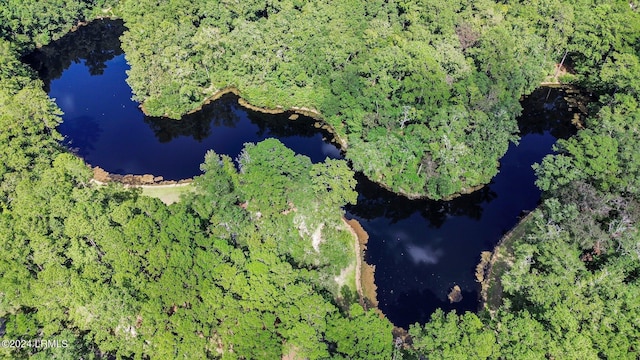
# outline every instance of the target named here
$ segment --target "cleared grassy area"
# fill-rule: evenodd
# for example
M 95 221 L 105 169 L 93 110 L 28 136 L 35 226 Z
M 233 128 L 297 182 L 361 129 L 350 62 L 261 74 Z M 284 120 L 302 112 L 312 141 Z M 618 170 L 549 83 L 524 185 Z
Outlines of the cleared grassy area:
M 180 195 L 189 192 L 193 192 L 195 188 L 190 184 L 170 185 L 146 186 L 142 187 L 142 194 L 146 196 L 154 197 L 159 199 L 166 204 L 169 205 L 176 202 L 180 200 Z

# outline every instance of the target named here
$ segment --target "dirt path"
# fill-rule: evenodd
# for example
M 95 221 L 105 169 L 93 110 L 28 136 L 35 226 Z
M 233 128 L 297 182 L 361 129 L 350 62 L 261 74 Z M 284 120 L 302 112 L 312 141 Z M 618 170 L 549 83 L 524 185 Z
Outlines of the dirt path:
M 189 186 L 193 183 L 177 183 L 173 184 L 149 184 L 141 185 L 123 184 L 123 187 L 128 188 L 138 188 L 142 189 L 142 194 L 146 196 L 157 198 L 167 205 L 170 205 L 180 200 L 181 195 L 190 191 L 194 191 L 195 187 Z M 91 183 L 101 186 L 106 185 L 107 182 L 91 179 Z
M 319 246 L 323 241 L 322 234 L 322 230 L 324 227 L 324 223 L 321 223 L 312 235 L 312 246 L 316 252 L 320 252 Z

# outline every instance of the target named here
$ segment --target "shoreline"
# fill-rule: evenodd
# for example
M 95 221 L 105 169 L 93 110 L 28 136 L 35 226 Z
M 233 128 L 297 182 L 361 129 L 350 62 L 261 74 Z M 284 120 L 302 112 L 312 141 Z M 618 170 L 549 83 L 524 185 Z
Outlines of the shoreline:
M 163 188 L 188 185 L 194 182 L 192 178 L 177 180 L 166 180 L 161 176 L 155 176 L 151 174 L 138 175 L 134 174 L 113 174 L 106 171 L 98 166 L 91 167 L 93 174 L 91 181 L 96 183 L 102 185 L 112 182 L 120 183 L 126 187 L 157 188 Z
M 309 117 L 317 121 L 315 127 L 325 130 L 334 137 L 331 141 L 336 144 L 342 152 L 346 153 L 348 146 L 347 140 L 340 136 L 334 128 L 324 120 L 320 112 L 311 108 L 293 106 L 288 109 L 278 106 L 275 108 L 269 108 L 257 106 L 250 103 L 242 97 L 239 89 L 235 87 L 226 87 L 217 90 L 211 95 L 205 98 L 199 106 L 187 112 L 186 114 L 193 114 L 201 110 L 206 106 L 218 100 L 225 95 L 229 94 L 233 94 L 238 97 L 238 104 L 246 109 L 257 112 L 274 115 L 290 112 L 294 115 L 300 115 Z M 437 200 L 429 197 L 428 195 L 413 194 L 400 190 L 394 190 L 384 183 L 367 177 L 373 182 L 385 189 L 395 194 L 406 198 L 410 200 L 424 200 L 449 201 L 458 197 L 472 193 L 484 187 L 489 184 L 481 184 L 462 188 L 460 191 Z M 150 116 L 143 101 L 139 106 L 140 109 L 145 115 Z M 171 119 L 175 121 L 181 121 L 178 119 Z M 296 119 L 289 117 L 292 121 Z
M 184 187 L 192 185 L 192 182 L 187 182 L 183 183 L 170 184 L 146 185 L 138 185 L 126 184 L 122 184 L 124 188 L 133 188 L 150 189 L 148 188 L 156 189 L 169 188 L 180 187 Z M 103 182 L 92 178 L 89 182 L 94 183 L 101 186 L 110 184 L 108 183 L 110 182 Z
M 214 91 L 211 95 L 205 97 L 199 105 L 185 114 L 192 114 L 198 112 L 204 107 L 219 99 L 223 96 L 231 93 L 238 96 L 238 104 L 243 107 L 250 110 L 266 114 L 280 114 L 291 113 L 290 119 L 293 121 L 299 115 L 310 117 L 317 121 L 314 127 L 323 129 L 332 135 L 331 142 L 338 146 L 343 153 L 346 153 L 348 146 L 348 142 L 345 136 L 340 135 L 336 129 L 325 121 L 321 113 L 316 109 L 304 107 L 292 106 L 287 109 L 281 106 L 277 106 L 273 108 L 262 107 L 251 104 L 241 96 L 241 92 L 237 87 L 229 86 Z M 412 193 L 399 189 L 395 190 L 382 181 L 368 178 L 373 182 L 385 189 L 395 194 L 406 198 L 410 200 L 426 200 L 449 201 L 464 195 L 470 194 L 488 185 L 490 181 L 484 184 L 479 184 L 472 186 L 465 186 L 454 193 L 443 197 L 439 199 L 435 199 L 426 194 L 416 193 Z M 112 9 L 108 8 L 101 11 L 106 15 L 97 15 L 94 19 L 79 22 L 71 28 L 70 32 L 74 32 L 79 28 L 87 25 L 96 20 L 114 20 L 119 18 L 113 14 Z M 127 184 L 133 181 L 132 185 L 155 185 L 156 181 L 149 182 L 147 177 L 155 175 L 144 174 L 145 180 L 136 182 L 130 178 L 139 176 L 128 174 L 122 176 L 123 180 L 117 179 L 119 175 L 111 174 L 112 180 Z M 539 84 L 541 88 L 561 88 L 574 89 L 575 87 L 570 84 L 563 84 L 554 78 L 553 81 L 544 81 Z M 148 112 L 145 106 L 145 102 L 141 102 L 139 107 L 144 114 L 148 116 Z M 175 181 L 179 183 L 191 180 L 189 179 L 182 179 Z M 210 86 L 205 92 L 213 91 Z M 575 122 L 580 125 L 580 118 Z M 524 97 L 529 95 L 521 95 Z
M 273 115 L 282 114 L 289 112 L 293 114 L 309 117 L 321 124 L 317 127 L 325 130 L 335 138 L 333 142 L 337 144 L 341 151 L 346 152 L 348 147 L 348 143 L 346 139 L 339 135 L 337 131 L 329 124 L 325 121 L 320 112 L 314 109 L 303 107 L 293 106 L 287 109 L 281 106 L 274 108 L 269 108 L 253 105 L 243 98 L 239 89 L 235 87 L 224 87 L 213 92 L 213 94 L 205 98 L 200 105 L 186 113 L 185 115 L 192 114 L 202 110 L 206 106 L 219 99 L 226 94 L 235 94 L 238 98 L 238 104 L 243 107 L 252 111 Z M 144 101 L 138 106 L 145 115 L 150 116 L 145 106 Z M 172 119 L 178 122 L 179 119 Z M 296 119 L 290 118 L 292 121 Z
M 344 216 L 342 219 L 345 224 L 354 237 L 354 249 L 356 253 L 356 287 L 358 292 L 360 303 L 366 310 L 373 308 L 381 313 L 378 307 L 377 294 L 377 287 L 375 284 L 375 266 L 368 264 L 364 259 L 364 254 L 369 236 L 359 222 L 355 219 L 347 220 Z
M 353 247 L 356 261 L 355 268 L 355 284 L 359 302 L 365 309 L 373 308 L 383 315 L 378 308 L 377 293 L 377 287 L 375 284 L 375 266 L 367 263 L 364 259 L 364 255 L 369 236 L 359 222 L 355 219 L 348 220 L 343 216 L 342 221 L 354 239 Z M 193 179 L 185 179 L 177 181 L 173 180 L 163 180 L 162 177 L 154 177 L 150 174 L 142 175 L 127 174 L 127 175 L 112 174 L 97 166 L 92 168 L 93 175 L 89 182 L 101 186 L 114 182 L 121 184 L 126 188 L 157 189 L 181 187 L 191 186 L 193 183 Z
M 501 276 L 513 265 L 512 260 L 512 251 L 511 247 L 513 240 L 523 236 L 526 225 L 533 219 L 533 214 L 537 211 L 537 207 L 529 212 L 526 216 L 522 217 L 514 227 L 502 236 L 491 252 L 485 251 L 481 253 L 481 260 L 476 267 L 476 279 L 480 288 L 478 310 L 481 311 L 486 309 L 492 316 L 501 304 L 502 300 L 502 293 Z

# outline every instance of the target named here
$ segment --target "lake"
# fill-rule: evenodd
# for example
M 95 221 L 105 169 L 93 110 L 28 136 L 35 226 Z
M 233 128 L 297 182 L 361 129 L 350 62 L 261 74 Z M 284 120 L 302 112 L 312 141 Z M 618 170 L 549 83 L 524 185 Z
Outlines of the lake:
M 416 322 L 425 323 L 436 308 L 476 311 L 478 304 L 478 288 L 474 273 L 482 251 L 491 250 L 505 232 L 512 228 L 524 213 L 535 208 L 540 200 L 540 192 L 534 184 L 535 178 L 531 165 L 550 153 L 557 138 L 566 138 L 575 131 L 570 124 L 572 116 L 563 99 L 565 95 L 562 89 L 540 89 L 522 101 L 524 110 L 519 122 L 522 137 L 518 145 L 511 144 L 507 153 L 500 161 L 500 171 L 490 184 L 470 194 L 447 201 L 410 200 L 387 191 L 358 174 L 358 205 L 346 207 L 347 217 L 357 219 L 370 236 L 365 260 L 376 267 L 379 307 L 395 325 L 405 327 Z M 339 149 L 330 142 L 331 135 L 315 126 L 315 120 L 302 116 L 295 120 L 289 120 L 290 113 L 271 115 L 250 111 L 238 105 L 237 96 L 227 95 L 178 121 L 145 116 L 131 99 L 131 90 L 125 81 L 128 67 L 117 37 L 126 29 L 121 21 L 102 20 L 93 22 L 25 58 L 39 73 L 49 94 L 64 112 L 64 121 L 58 128 L 67 146 L 90 164 L 118 174 L 152 174 L 172 181 L 200 175 L 199 165 L 209 149 L 236 158 L 245 143 L 275 137 L 297 153 L 309 156 L 314 163 L 329 158 L 342 158 Z M 463 300 L 452 305 L 446 296 L 455 284 L 461 287 Z

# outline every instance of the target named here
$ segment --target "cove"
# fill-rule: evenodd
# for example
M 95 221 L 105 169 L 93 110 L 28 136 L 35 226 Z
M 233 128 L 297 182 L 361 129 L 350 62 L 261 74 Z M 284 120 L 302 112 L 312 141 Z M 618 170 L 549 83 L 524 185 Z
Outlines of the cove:
M 121 21 L 97 20 L 69 34 L 53 44 L 29 55 L 26 61 L 38 71 L 45 84 L 45 88 L 64 113 L 63 122 L 57 129 L 65 137 L 64 144 L 91 165 L 100 167 L 112 174 L 152 174 L 171 181 L 190 178 L 201 173 L 199 167 L 209 149 L 236 158 L 246 142 L 255 143 L 274 136 L 295 152 L 310 157 L 313 162 L 319 162 L 327 158 L 341 158 L 338 147 L 324 141 L 329 135 L 325 130 L 315 128 L 313 119 L 301 116 L 296 120 L 288 120 L 290 114 L 268 115 L 242 108 L 233 94 L 228 94 L 197 112 L 176 120 L 145 116 L 139 108 L 139 104 L 131 100 L 132 92 L 126 81 L 128 65 L 120 46 L 119 37 L 126 28 Z
M 541 89 L 523 100 L 524 111 L 518 122 L 522 137 L 518 146 L 512 144 L 500 163 L 500 172 L 490 184 L 473 193 L 447 201 L 409 200 L 389 192 L 359 175 L 357 189 L 359 195 L 358 204 L 347 208 L 347 217 L 357 219 L 370 236 L 365 260 L 376 267 L 375 279 L 378 290 L 379 309 L 396 325 L 407 328 L 409 324 L 428 321 L 430 314 L 437 308 L 476 311 L 478 304 L 474 271 L 482 251 L 491 250 L 503 234 L 513 227 L 524 212 L 534 209 L 541 198 L 531 166 L 549 153 L 556 139 L 570 136 L 573 130 L 569 124 L 572 114 L 565 106 L 562 89 Z M 118 39 L 125 28 L 121 21 L 93 21 L 24 59 L 39 72 L 48 92 L 65 113 L 59 132 L 65 136 L 65 144 L 90 164 L 118 174 L 151 174 L 174 180 L 200 175 L 199 165 L 208 149 L 236 158 L 245 142 L 257 142 L 273 136 L 297 153 L 309 156 L 314 162 L 341 157 L 340 151 L 326 140 L 331 136 L 314 126 L 314 120 L 302 116 L 295 120 L 289 120 L 289 114 L 271 115 L 250 111 L 237 105 L 237 97 L 227 95 L 178 121 L 145 116 L 131 99 L 131 91 L 125 80 L 128 67 Z M 463 301 L 451 304 L 446 296 L 455 284 L 462 289 Z

